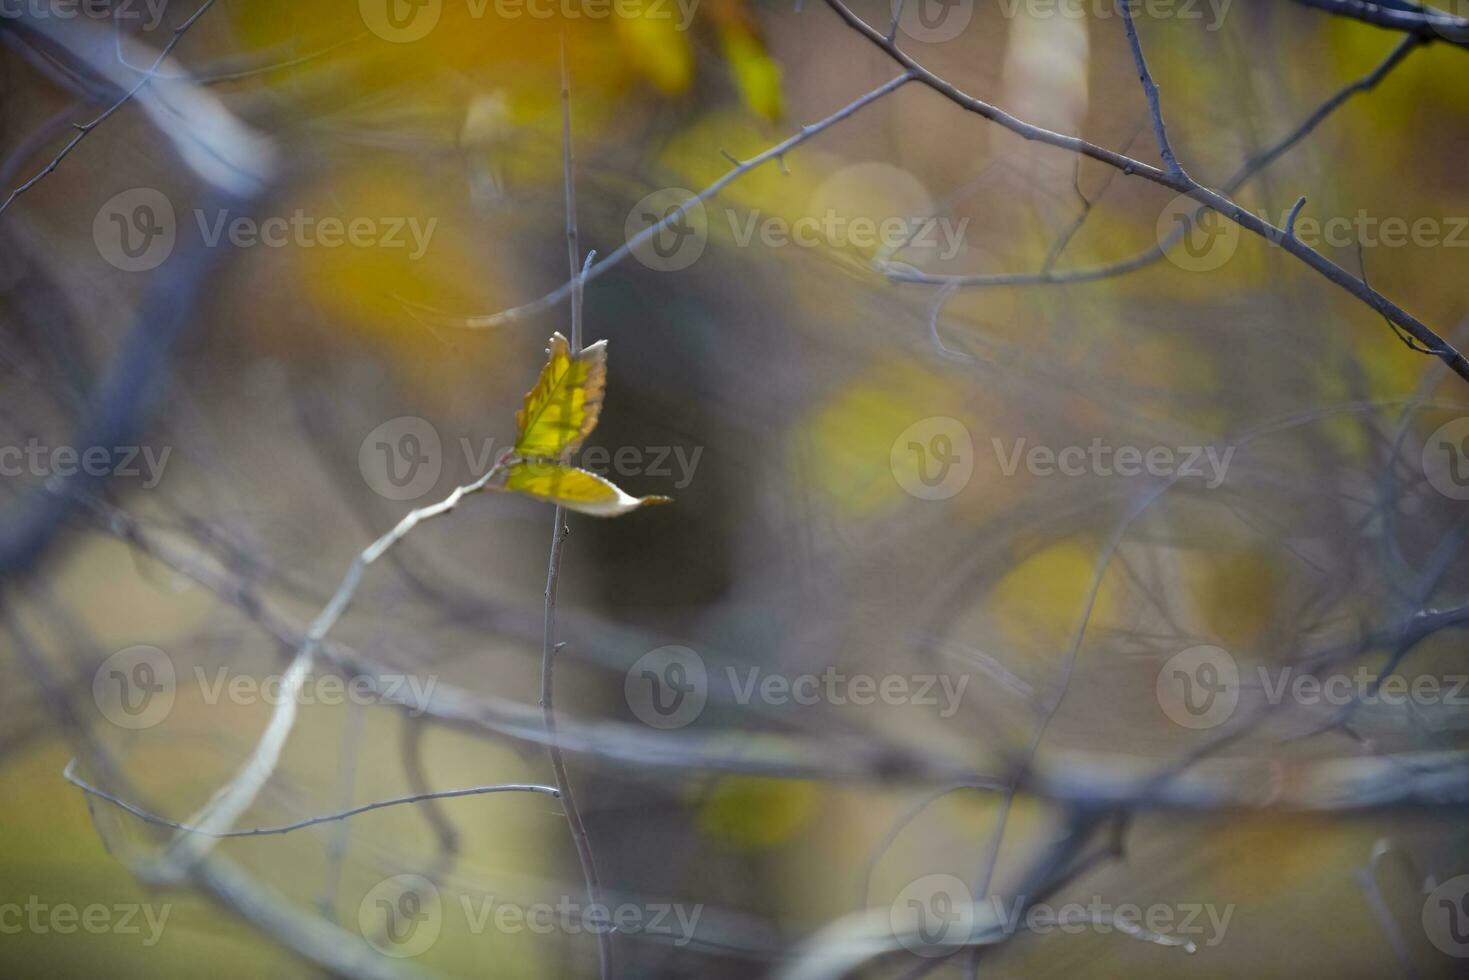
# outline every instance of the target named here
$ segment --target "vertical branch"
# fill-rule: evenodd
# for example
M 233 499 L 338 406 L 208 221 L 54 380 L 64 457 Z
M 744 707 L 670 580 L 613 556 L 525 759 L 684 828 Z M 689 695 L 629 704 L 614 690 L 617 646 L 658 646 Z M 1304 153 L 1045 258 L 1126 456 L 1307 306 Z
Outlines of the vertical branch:
M 574 155 L 572 143 L 570 101 L 570 79 L 566 48 L 566 40 L 564 30 L 560 37 L 562 122 L 566 233 L 569 273 L 572 278 L 570 347 L 573 355 L 582 349 L 581 283 L 585 277 L 585 270 L 581 270 L 576 213 L 574 170 Z
M 556 654 L 561 646 L 556 640 L 556 602 L 561 560 L 566 537 L 569 533 L 565 509 L 558 505 L 554 513 L 545 593 L 540 702 L 548 738 L 548 750 L 556 788 L 559 792 L 584 879 L 589 906 L 597 904 L 601 889 L 588 833 L 573 795 L 561 748 L 556 738 L 554 698 L 554 670 Z M 566 206 L 566 231 L 572 288 L 571 302 L 572 316 L 570 346 L 573 357 L 582 347 L 582 297 L 584 281 L 592 256 L 588 255 L 586 265 L 579 264 L 570 122 L 569 77 L 563 32 L 561 40 L 561 53 L 563 133 L 563 157 Z M 611 979 L 610 935 L 602 929 L 596 932 L 601 980 Z
M 1115 0 L 1125 25 L 1126 33 L 1140 81 L 1147 101 L 1153 129 L 1166 172 L 1171 175 L 1181 177 L 1185 175 L 1174 153 L 1169 140 L 1161 108 L 1159 91 L 1150 71 L 1137 34 L 1132 14 L 1132 4 L 1136 0 Z

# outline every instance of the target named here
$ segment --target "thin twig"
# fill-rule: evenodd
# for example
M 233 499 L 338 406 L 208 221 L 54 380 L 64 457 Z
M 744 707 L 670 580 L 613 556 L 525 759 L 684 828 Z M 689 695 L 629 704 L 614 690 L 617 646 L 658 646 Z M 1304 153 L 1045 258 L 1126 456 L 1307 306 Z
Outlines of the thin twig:
M 1116 5 L 1122 16 L 1128 41 L 1141 84 L 1148 104 L 1148 110 L 1158 147 L 1167 172 L 1174 176 L 1187 179 L 1186 174 L 1179 163 L 1169 141 L 1161 106 L 1159 90 L 1151 74 L 1136 31 L 1132 13 L 1132 0 L 1116 0 Z
M 1295 237 L 1295 224 L 1299 214 L 1307 202 L 1306 196 L 1301 196 L 1292 207 L 1287 217 L 1284 228 L 1287 236 L 1293 238 Z
M 432 800 L 450 799 L 491 794 L 524 792 L 559 797 L 560 793 L 555 787 L 536 784 L 497 784 L 406 795 L 373 802 L 333 813 L 315 816 L 288 824 L 218 832 L 174 821 L 153 813 L 89 783 L 75 774 L 76 759 L 71 759 L 63 771 L 62 777 L 88 794 L 104 800 L 150 824 L 166 827 L 186 833 L 203 835 L 217 839 L 280 835 L 322 824 L 345 820 L 358 815 L 382 809 Z
M 889 278 L 896 282 L 968 288 L 1076 284 L 1105 280 L 1137 271 L 1159 260 L 1192 229 L 1200 209 L 1185 224 L 1177 226 L 1159 243 L 1131 257 L 1102 265 L 1055 270 L 1049 257 L 1038 273 L 1016 273 L 957 275 L 923 273 L 909 267 L 893 264 L 888 271 Z M 1370 72 L 1339 90 L 1321 104 L 1294 128 L 1271 146 L 1247 160 L 1221 187 L 1223 193 L 1232 194 L 1298 144 L 1353 95 L 1372 90 L 1414 50 L 1423 45 L 1416 36 L 1408 36 L 1398 43 L 1385 59 Z
M 1469 361 L 1431 328 L 1325 256 L 1300 241 L 1286 236 L 1283 230 L 1234 203 L 1223 194 L 1200 184 L 1183 173 L 1165 170 L 1075 136 L 1061 134 L 1027 122 L 962 91 L 928 69 L 886 39 L 884 35 L 850 10 L 841 0 L 826 0 L 828 6 L 845 22 L 905 69 L 912 78 L 968 111 L 996 123 L 1026 139 L 1065 149 L 1091 158 L 1122 171 L 1126 175 L 1140 177 L 1195 200 L 1269 242 L 1277 244 L 1343 290 L 1360 299 L 1373 310 L 1393 321 L 1435 352 L 1455 374 L 1469 383 Z
M 1182 764 L 1141 780 L 1122 754 L 1055 751 L 1022 782 L 1021 791 L 1063 806 L 1097 809 L 1136 808 L 1185 810 L 1258 809 L 1345 811 L 1391 806 L 1436 808 L 1469 804 L 1469 751 L 1432 751 L 1343 760 L 1306 760 L 1291 767 L 1291 779 L 1266 778 L 1285 769 L 1269 760 L 1250 770 L 1233 763 L 1213 772 L 1184 773 Z M 730 749 L 725 735 L 705 740 L 648 737 L 645 728 L 617 724 L 595 725 L 576 721 L 557 730 L 556 743 L 571 750 L 616 764 L 771 776 L 885 782 L 900 779 L 921 786 L 961 784 L 1003 793 L 1014 778 L 957 766 L 923 756 L 902 757 L 898 743 L 879 743 L 852 754 L 848 743 L 790 740 L 787 750 L 766 752 L 743 745 Z M 303 640 L 258 597 L 222 579 L 208 567 L 186 559 L 119 508 L 99 505 L 100 528 L 225 599 L 282 643 L 295 649 Z M 530 712 L 512 711 L 502 699 L 440 683 L 428 700 L 385 689 L 374 690 L 383 700 L 443 725 L 485 731 L 540 745 L 548 744 L 541 711 L 534 727 L 522 720 Z M 1446 629 L 1469 629 L 1468 605 L 1396 621 L 1349 644 L 1295 659 L 1306 670 L 1334 665 L 1405 635 L 1415 643 Z M 388 669 L 337 641 L 323 640 L 322 656 L 350 675 L 371 680 Z
M 273 773 L 295 722 L 298 696 L 313 667 L 314 659 L 326 636 L 350 604 L 367 569 L 421 523 L 452 511 L 465 496 L 483 490 L 501 473 L 501 466 L 495 465 L 476 481 L 459 487 L 438 503 L 414 510 L 399 521 L 395 527 L 363 550 L 353 561 L 335 593 L 311 625 L 282 679 L 280 697 L 265 730 L 245 763 L 230 781 L 220 788 L 189 824 L 198 828 L 200 833 L 193 836 L 179 834 L 166 850 L 157 874 L 162 880 L 175 879 L 209 852 L 211 839 L 229 830 L 246 809 L 251 805 Z
M 149 84 L 158 68 L 165 62 L 190 28 L 214 5 L 215 0 L 203 0 L 198 9 L 184 22 L 173 30 L 170 38 L 146 73 L 129 89 L 100 114 L 87 123 L 76 125 L 77 132 L 46 166 L 25 182 L 14 189 L 0 206 L 0 214 L 4 213 L 15 200 L 38 184 L 43 179 L 58 168 L 64 159 L 93 131 L 130 101 L 145 85 Z
M 566 510 L 558 504 L 554 510 L 544 602 L 544 618 L 540 700 L 547 736 L 547 746 L 555 781 L 582 871 L 590 908 L 600 902 L 600 883 L 589 835 L 573 794 L 561 746 L 557 740 L 554 699 L 554 675 L 556 655 L 561 645 L 556 641 L 556 598 L 564 544 L 570 530 L 566 523 Z M 575 201 L 570 109 L 570 78 L 563 33 L 561 51 L 563 151 L 568 257 L 572 279 L 570 346 L 572 357 L 580 351 L 582 344 L 583 283 L 594 253 L 589 253 L 584 264 L 580 262 Z M 596 932 L 601 980 L 612 980 L 611 940 L 607 930 Z

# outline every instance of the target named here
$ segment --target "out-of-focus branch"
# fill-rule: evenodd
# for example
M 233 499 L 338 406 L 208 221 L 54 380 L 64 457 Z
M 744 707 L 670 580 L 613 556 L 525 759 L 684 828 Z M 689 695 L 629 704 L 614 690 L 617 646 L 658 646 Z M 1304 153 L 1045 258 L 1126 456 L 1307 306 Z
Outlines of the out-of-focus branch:
M 352 935 L 323 920 L 301 914 L 284 896 L 257 882 L 231 862 L 217 854 L 188 868 L 188 880 L 214 901 L 232 911 L 274 941 L 338 975 L 387 980 L 421 977 L 425 974 L 408 964 L 389 962 L 365 949 Z M 70 739 L 74 748 L 93 769 L 107 774 L 108 782 L 132 796 L 132 792 L 117 765 L 80 717 L 46 661 L 16 617 L 13 604 L 6 605 L 5 625 L 16 651 L 30 678 L 39 688 L 54 720 Z M 152 863 L 130 864 L 130 869 L 139 879 L 152 884 L 171 884 L 151 877 Z
M 401 519 L 395 527 L 367 547 L 354 560 L 334 595 L 309 628 L 281 681 L 280 698 L 265 729 L 249 757 L 236 773 L 189 822 L 193 835 L 181 833 L 174 837 L 154 872 L 159 879 L 168 880 L 182 876 L 209 852 L 218 836 L 226 832 L 252 803 L 273 773 L 295 723 L 298 694 L 312 670 L 316 655 L 326 636 L 350 604 L 367 569 L 421 523 L 452 511 L 464 497 L 481 491 L 500 475 L 501 467 L 495 466 L 474 482 L 459 487 L 438 503 L 416 509 Z
M 1469 751 L 1392 755 L 1362 760 L 1199 764 L 1208 749 L 1196 751 L 1164 773 L 1140 770 L 1135 756 L 1057 751 L 1047 753 L 1019 779 L 1018 791 L 1080 808 L 1356 810 L 1390 806 L 1448 806 L 1469 804 Z M 719 734 L 706 738 L 648 731 L 632 725 L 560 719 L 555 738 L 565 749 L 630 767 L 658 767 L 796 778 L 897 782 L 934 786 L 961 785 L 1003 793 L 1014 781 L 1013 774 L 974 772 L 931 755 L 911 755 L 890 744 L 858 747 L 789 736 L 731 748 Z M 374 681 L 402 670 L 383 665 L 342 643 L 326 639 L 320 656 L 351 676 L 366 679 L 385 704 L 395 705 L 448 726 L 496 734 L 533 744 L 547 744 L 540 709 L 439 682 L 423 700 Z M 230 602 L 285 647 L 298 649 L 303 638 L 260 597 L 166 545 L 124 510 L 98 504 L 101 528 Z M 1412 617 L 1356 643 L 1300 660 L 1301 670 L 1324 669 L 1388 635 L 1413 644 L 1444 629 L 1469 627 L 1469 606 Z
M 1396 6 L 1379 5 L 1361 0 L 1294 0 L 1299 4 L 1383 28 L 1405 33 L 1423 40 L 1444 40 L 1456 46 L 1469 45 L 1469 20 L 1435 8 L 1412 5 L 1412 9 Z

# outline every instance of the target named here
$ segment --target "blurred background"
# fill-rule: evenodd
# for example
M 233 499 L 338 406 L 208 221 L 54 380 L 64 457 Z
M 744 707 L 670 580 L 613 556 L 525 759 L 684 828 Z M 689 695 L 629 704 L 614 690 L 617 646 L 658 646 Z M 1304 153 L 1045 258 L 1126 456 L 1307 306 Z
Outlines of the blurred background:
M 1456 977 L 1469 953 L 1465 759 L 1469 392 L 1438 360 L 1408 348 L 1381 317 L 1283 251 L 1137 178 L 1012 135 L 915 82 L 883 95 L 678 213 L 691 194 L 896 77 L 902 68 L 825 5 L 713 0 L 256 0 L 36 3 L 0 12 L 0 194 L 39 178 L 0 210 L 0 799 L 0 970 L 7 975 L 599 975 L 586 888 L 561 801 L 541 792 L 426 799 L 281 833 L 226 839 L 172 884 L 149 872 L 267 731 L 292 654 L 358 554 L 408 513 L 481 476 L 506 447 L 552 331 L 570 332 L 562 87 L 567 65 L 579 250 L 608 261 L 585 287 L 583 336 L 610 346 L 606 407 L 581 461 L 635 494 L 666 494 L 675 503 L 607 521 L 571 514 L 557 601 L 556 716 L 609 914 L 612 975 L 638 977 L 824 976 L 829 953 L 862 946 L 830 926 L 869 919 L 881 940 L 850 976 Z M 1297 235 L 1455 342 L 1467 340 L 1469 106 L 1461 51 L 1290 2 L 1140 4 L 1135 16 L 1180 161 L 1192 176 L 1280 226 L 1301 195 Z M 554 784 L 539 707 L 551 507 L 489 492 L 418 528 L 369 570 L 307 681 L 279 765 L 233 828 L 275 828 L 402 796 L 504 784 Z M 1032 123 L 1158 162 L 1122 19 L 1109 4 L 909 0 L 892 27 L 897 45 L 958 88 Z M 970 948 L 955 945 L 981 913 L 1078 904 L 1065 929 L 1022 920 Z M 946 288 L 944 277 L 1084 270 L 1140 256 L 1127 274 Z M 894 9 L 866 1 L 851 9 L 886 35 Z

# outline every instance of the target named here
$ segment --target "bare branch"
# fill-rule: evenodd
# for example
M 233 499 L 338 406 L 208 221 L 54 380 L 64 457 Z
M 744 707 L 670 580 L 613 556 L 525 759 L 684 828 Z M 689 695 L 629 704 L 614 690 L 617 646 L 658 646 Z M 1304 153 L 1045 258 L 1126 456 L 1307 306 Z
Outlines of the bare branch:
M 1456 46 L 1469 45 L 1469 20 L 1438 9 L 1414 5 L 1412 9 L 1402 6 L 1370 3 L 1365 0 L 1295 0 L 1300 4 L 1382 28 L 1403 32 L 1424 41 L 1444 40 Z
M 556 787 L 534 784 L 500 784 L 405 795 L 358 806 L 334 813 L 315 816 L 287 824 L 221 832 L 215 832 L 168 819 L 122 799 L 85 781 L 75 774 L 76 759 L 71 759 L 62 773 L 63 778 L 90 795 L 101 799 L 137 817 L 147 823 L 193 834 L 198 834 L 221 839 L 230 838 L 281 835 L 319 825 L 343 820 L 376 810 L 434 800 L 450 799 L 491 794 L 524 792 L 560 797 Z
M 1132 0 L 1116 0 L 1116 5 L 1122 16 L 1128 41 L 1137 70 L 1139 79 L 1147 100 L 1150 119 L 1160 153 L 1167 171 L 1171 176 L 1187 179 L 1186 174 L 1179 163 L 1169 141 L 1161 106 L 1159 90 L 1151 74 L 1136 31 L 1132 13 Z
M 1115 167 L 1130 176 L 1136 175 L 1195 200 L 1269 242 L 1275 243 L 1332 282 L 1399 326 L 1430 349 L 1458 376 L 1469 383 L 1469 361 L 1431 328 L 1325 256 L 1296 239 L 1286 236 L 1283 230 L 1239 206 L 1223 194 L 1199 184 L 1185 174 L 1169 172 L 1078 137 L 1060 134 L 1025 122 L 988 103 L 967 94 L 924 67 L 887 40 L 885 36 L 852 12 L 841 0 L 825 0 L 842 20 L 901 65 L 913 78 L 962 107 L 1025 138 L 1075 152 Z
M 1053 269 L 1055 258 L 1088 214 L 1085 209 L 1076 222 L 1062 234 L 1038 273 L 1017 273 L 958 275 L 924 273 L 910 267 L 894 263 L 888 264 L 888 275 L 895 282 L 975 288 L 990 287 L 1077 284 L 1114 278 L 1143 268 L 1161 259 L 1192 228 L 1193 220 L 1186 226 L 1176 226 L 1162 242 L 1129 258 L 1097 266 L 1058 270 Z M 1222 186 L 1223 193 L 1232 194 L 1301 142 L 1353 95 L 1372 90 L 1414 50 L 1422 45 L 1418 38 L 1410 36 L 1400 41 L 1383 61 L 1367 74 L 1344 87 L 1322 103 L 1291 131 L 1266 149 L 1247 160 Z

